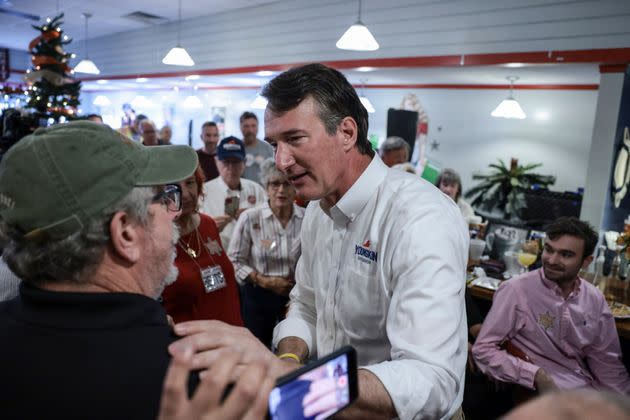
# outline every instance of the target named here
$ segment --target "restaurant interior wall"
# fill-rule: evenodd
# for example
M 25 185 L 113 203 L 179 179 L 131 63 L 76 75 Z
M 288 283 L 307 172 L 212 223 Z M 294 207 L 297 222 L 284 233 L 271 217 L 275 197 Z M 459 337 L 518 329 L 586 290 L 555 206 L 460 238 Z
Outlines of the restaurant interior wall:
M 375 134 L 382 143 L 386 135 L 387 111 L 389 107 L 398 108 L 405 94 L 412 93 L 419 99 L 429 118 L 429 132 L 426 141 L 426 155 L 431 162 L 443 168 L 452 167 L 461 174 L 464 188 L 473 186 L 472 173 L 487 170 L 487 165 L 501 159 L 509 163 L 510 157 L 518 158 L 520 163 L 543 163 L 540 173 L 556 175 L 558 180 L 552 189 L 562 191 L 574 191 L 584 187 L 597 98 L 597 90 L 522 90 L 517 92 L 518 99 L 529 116 L 524 120 L 508 120 L 492 118 L 489 114 L 506 93 L 494 89 L 363 89 L 377 111 L 370 115 L 370 134 Z M 195 91 L 205 107 L 197 110 L 184 108 L 183 100 L 194 91 L 188 91 L 119 92 L 106 94 L 113 104 L 109 107 L 96 107 L 91 104 L 96 95 L 104 92 L 83 93 L 83 113 L 94 112 L 102 113 L 114 127 L 120 124 L 123 103 L 132 101 L 139 93 L 147 99 L 147 107 L 135 109 L 152 117 L 159 126 L 168 120 L 173 124 L 174 142 L 187 144 L 188 121 L 193 120 L 193 147 L 200 147 L 199 133 L 202 122 L 212 118 L 216 108 L 225 107 L 225 134 L 241 137 L 238 118 L 243 111 L 252 110 L 250 105 L 257 92 L 253 89 L 233 90 L 203 90 Z M 264 111 L 253 110 L 260 119 L 259 138 L 264 136 Z

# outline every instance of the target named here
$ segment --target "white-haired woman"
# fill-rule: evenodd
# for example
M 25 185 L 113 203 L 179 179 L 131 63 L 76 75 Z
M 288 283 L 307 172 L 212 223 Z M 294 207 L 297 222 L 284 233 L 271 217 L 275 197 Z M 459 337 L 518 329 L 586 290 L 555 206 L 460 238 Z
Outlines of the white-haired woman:
M 266 345 L 270 347 L 274 325 L 284 318 L 289 293 L 294 284 L 294 270 L 301 252 L 300 233 L 304 210 L 294 204 L 295 190 L 285 175 L 276 168 L 273 159 L 267 159 L 261 166 L 261 181 L 266 190 L 269 199 L 266 204 L 244 211 L 238 219 L 228 250 L 228 254 L 234 265 L 241 292 L 241 311 L 244 325 Z

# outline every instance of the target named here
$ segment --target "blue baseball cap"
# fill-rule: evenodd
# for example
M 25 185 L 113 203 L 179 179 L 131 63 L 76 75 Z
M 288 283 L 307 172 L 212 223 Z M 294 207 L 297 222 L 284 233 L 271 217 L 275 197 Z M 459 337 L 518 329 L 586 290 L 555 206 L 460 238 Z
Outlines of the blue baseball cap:
M 217 156 L 219 160 L 224 160 L 228 158 L 236 158 L 243 161 L 245 160 L 245 147 L 244 142 L 234 136 L 230 136 L 225 138 L 220 141 L 217 147 Z

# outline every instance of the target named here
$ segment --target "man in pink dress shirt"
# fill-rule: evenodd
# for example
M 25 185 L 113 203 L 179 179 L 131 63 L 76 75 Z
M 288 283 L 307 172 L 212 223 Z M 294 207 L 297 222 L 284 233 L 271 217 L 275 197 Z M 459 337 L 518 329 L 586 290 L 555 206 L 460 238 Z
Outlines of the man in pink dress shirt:
M 630 378 L 621 360 L 621 350 L 614 319 L 602 294 L 598 289 L 578 276 L 579 270 L 589 265 L 598 237 L 590 225 L 575 218 L 560 218 L 547 228 L 541 269 L 535 270 L 503 283 L 495 293 L 492 306 L 473 348 L 473 356 L 481 371 L 499 381 L 518 384 L 541 393 L 552 389 L 597 388 L 625 394 L 630 394 Z M 515 357 L 501 347 L 508 340 L 526 355 Z

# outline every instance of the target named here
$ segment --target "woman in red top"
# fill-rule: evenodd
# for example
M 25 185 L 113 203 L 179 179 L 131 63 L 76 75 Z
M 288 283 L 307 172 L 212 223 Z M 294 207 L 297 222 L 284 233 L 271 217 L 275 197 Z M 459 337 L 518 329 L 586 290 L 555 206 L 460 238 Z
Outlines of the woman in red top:
M 193 175 L 180 183 L 182 191 L 182 213 L 176 221 L 179 227 L 181 236 L 177 245 L 177 254 L 175 265 L 179 271 L 178 279 L 172 284 L 166 287 L 162 295 L 163 303 L 167 312 L 177 323 L 191 320 L 214 319 L 238 326 L 243 325 L 240 313 L 240 303 L 234 268 L 221 244 L 219 233 L 214 221 L 208 216 L 199 212 L 198 200 L 202 195 L 204 176 L 199 166 Z

